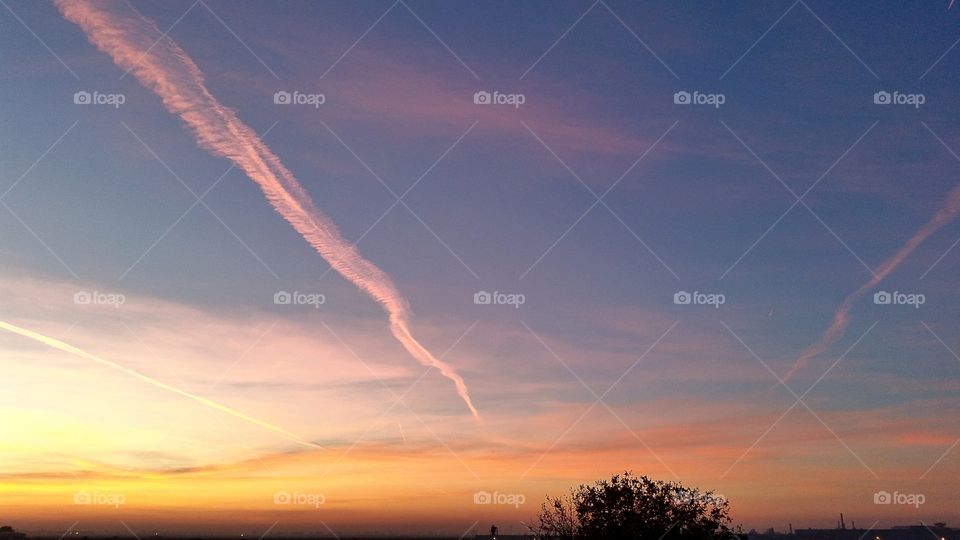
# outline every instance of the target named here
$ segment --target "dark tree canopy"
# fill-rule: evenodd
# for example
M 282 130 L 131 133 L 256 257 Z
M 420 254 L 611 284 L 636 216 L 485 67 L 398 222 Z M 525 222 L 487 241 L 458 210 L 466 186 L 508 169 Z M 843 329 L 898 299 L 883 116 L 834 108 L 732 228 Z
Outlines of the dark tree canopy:
M 638 477 L 628 472 L 597 482 L 593 485 L 580 485 L 567 496 L 556 498 L 549 497 L 542 506 L 535 532 L 539 538 L 563 540 L 591 540 L 595 539 L 618 540 L 745 540 L 745 535 L 730 527 L 729 503 L 722 497 L 677 483 L 649 479 L 645 476 Z

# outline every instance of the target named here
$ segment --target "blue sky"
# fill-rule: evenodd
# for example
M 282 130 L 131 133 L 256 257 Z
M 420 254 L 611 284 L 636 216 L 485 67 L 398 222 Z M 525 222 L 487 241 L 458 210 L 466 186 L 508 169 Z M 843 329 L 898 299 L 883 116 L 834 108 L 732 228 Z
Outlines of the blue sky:
M 463 447 L 478 461 L 502 445 L 524 455 L 498 462 L 498 481 L 517 476 L 538 457 L 563 449 L 540 478 L 517 480 L 532 494 L 629 468 L 730 492 L 746 523 L 765 526 L 792 518 L 789 506 L 810 523 L 831 524 L 838 504 L 876 519 L 936 521 L 955 508 L 945 485 L 922 475 L 935 463 L 943 475 L 959 466 L 951 456 L 960 372 L 955 336 L 959 224 L 950 217 L 850 309 L 849 325 L 787 383 L 810 404 L 775 422 L 795 400 L 777 381 L 826 330 L 841 304 L 937 214 L 958 182 L 956 10 L 939 3 L 532 3 L 228 3 L 132 2 L 136 10 L 172 38 L 200 68 L 211 94 L 258 134 L 360 253 L 387 273 L 410 302 L 413 332 L 437 355 L 457 343 L 448 360 L 464 377 L 488 425 L 465 436 L 470 419 L 448 381 L 432 373 L 408 413 L 422 417 L 426 442 Z M 370 420 L 379 443 L 389 448 L 398 422 L 376 418 L 389 397 L 364 391 L 382 378 L 401 391 L 420 376 L 415 362 L 391 338 L 382 309 L 331 268 L 270 205 L 244 172 L 205 150 L 155 94 L 96 47 L 52 5 L 10 1 L 0 13 L 0 171 L 4 287 L 17 298 L 2 319 L 72 337 L 104 357 L 125 352 L 131 365 L 151 369 L 143 350 L 166 350 L 171 376 L 200 392 L 222 362 L 242 355 L 244 339 L 281 320 L 275 350 L 254 343 L 258 364 L 215 396 L 279 416 L 306 438 L 349 443 Z M 270 386 L 302 382 L 307 365 L 324 373 L 309 395 L 325 401 L 333 387 L 352 403 L 327 422 L 275 407 Z M 249 455 L 165 448 L 179 465 L 210 466 L 285 451 L 286 442 L 258 432 Z M 872 492 L 900 487 L 929 493 L 925 509 L 880 508 L 870 504 Z M 74 305 L 68 292 L 93 289 L 125 294 L 130 302 L 111 311 Z M 580 414 L 630 367 L 604 400 L 619 416 L 576 428 Z M 323 293 L 322 307 L 293 310 L 272 301 L 278 290 Z M 98 466 L 162 471 L 169 463 L 129 456 L 98 459 Z M 527 301 L 520 307 L 475 305 L 475 291 L 521 293 Z M 872 295 L 879 290 L 924 294 L 922 307 L 875 304 Z M 721 307 L 674 304 L 678 290 L 723 294 Z M 473 104 L 477 90 L 524 95 L 520 107 Z M 325 94 L 320 107 L 274 104 L 277 91 Z M 121 107 L 74 104 L 76 91 L 123 94 Z M 720 106 L 673 103 L 679 91 L 724 96 Z M 875 104 L 879 92 L 923 96 L 922 106 Z M 3 362 L 19 362 L 22 337 L 4 336 Z M 372 377 L 344 367 L 361 358 L 377 365 Z M 22 383 L 48 375 L 42 362 L 22 374 Z M 810 485 L 810 478 L 833 475 L 843 485 Z M 668 449 L 654 460 L 639 440 Z M 731 433 L 698 432 L 702 423 Z M 596 452 L 592 468 L 577 460 Z

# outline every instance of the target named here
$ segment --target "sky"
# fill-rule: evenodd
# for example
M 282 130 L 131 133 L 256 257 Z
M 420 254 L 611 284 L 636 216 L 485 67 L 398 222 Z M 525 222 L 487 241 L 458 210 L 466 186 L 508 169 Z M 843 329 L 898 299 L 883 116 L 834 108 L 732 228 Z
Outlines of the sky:
M 960 472 L 960 353 L 957 273 L 960 269 L 960 132 L 956 100 L 960 11 L 944 2 L 450 2 L 423 1 L 299 2 L 3 0 L 0 15 L 0 357 L 4 381 L 0 393 L 0 521 L 34 533 L 386 534 L 464 534 L 497 523 L 502 532 L 525 530 L 545 497 L 627 470 L 721 493 L 744 528 L 832 527 L 841 511 L 860 526 L 960 521 L 953 480 Z

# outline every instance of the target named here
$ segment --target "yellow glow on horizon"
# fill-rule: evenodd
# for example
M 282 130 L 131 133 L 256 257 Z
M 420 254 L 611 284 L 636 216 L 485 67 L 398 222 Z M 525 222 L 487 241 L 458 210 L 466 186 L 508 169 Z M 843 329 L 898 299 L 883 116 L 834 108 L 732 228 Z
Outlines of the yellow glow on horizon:
M 191 393 L 159 381 L 141 373 L 84 351 L 57 339 L 2 321 L 0 321 L 0 328 L 65 352 L 90 360 L 131 376 L 154 386 L 196 401 L 208 407 L 233 416 L 280 434 L 292 441 L 305 446 L 317 448 L 319 445 L 302 439 L 284 429 L 221 404 L 206 398 Z

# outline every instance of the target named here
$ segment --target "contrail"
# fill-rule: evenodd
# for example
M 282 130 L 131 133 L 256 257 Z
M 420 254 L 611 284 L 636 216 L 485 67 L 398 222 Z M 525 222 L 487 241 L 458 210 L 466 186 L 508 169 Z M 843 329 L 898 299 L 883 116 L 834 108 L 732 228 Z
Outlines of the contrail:
M 213 409 L 233 416 L 282 435 L 287 438 L 302 445 L 314 448 L 323 448 L 316 444 L 302 439 L 288 431 L 264 421 L 250 416 L 224 405 L 177 388 L 156 380 L 139 372 L 99 357 L 59 340 L 0 320 L 0 328 L 62 351 L 87 359 L 128 375 L 134 377 L 151 385 L 193 400 Z
M 414 358 L 424 365 L 435 367 L 455 384 L 458 393 L 478 421 L 481 417 L 472 402 L 463 379 L 450 365 L 435 357 L 413 337 L 409 329 L 409 305 L 388 275 L 361 255 L 357 249 L 343 238 L 335 224 L 320 211 L 295 177 L 253 131 L 239 119 L 235 112 L 218 101 L 205 86 L 203 73 L 183 49 L 131 6 L 117 0 L 57 0 L 56 5 L 66 19 L 80 26 L 94 46 L 112 57 L 115 64 L 133 74 L 140 83 L 158 95 L 167 109 L 182 120 L 194 133 L 200 146 L 213 154 L 230 160 L 259 186 L 270 203 L 335 270 L 383 306 L 388 314 L 392 334 Z
M 849 312 L 853 306 L 864 294 L 877 285 L 907 257 L 928 237 L 955 218 L 960 210 L 960 187 L 954 187 L 949 192 L 944 203 L 931 219 L 914 234 L 895 254 L 880 265 L 872 278 L 845 298 L 835 313 L 831 324 L 818 341 L 808 347 L 798 358 L 782 380 L 788 380 L 811 359 L 821 354 L 838 339 L 842 336 L 849 323 Z

